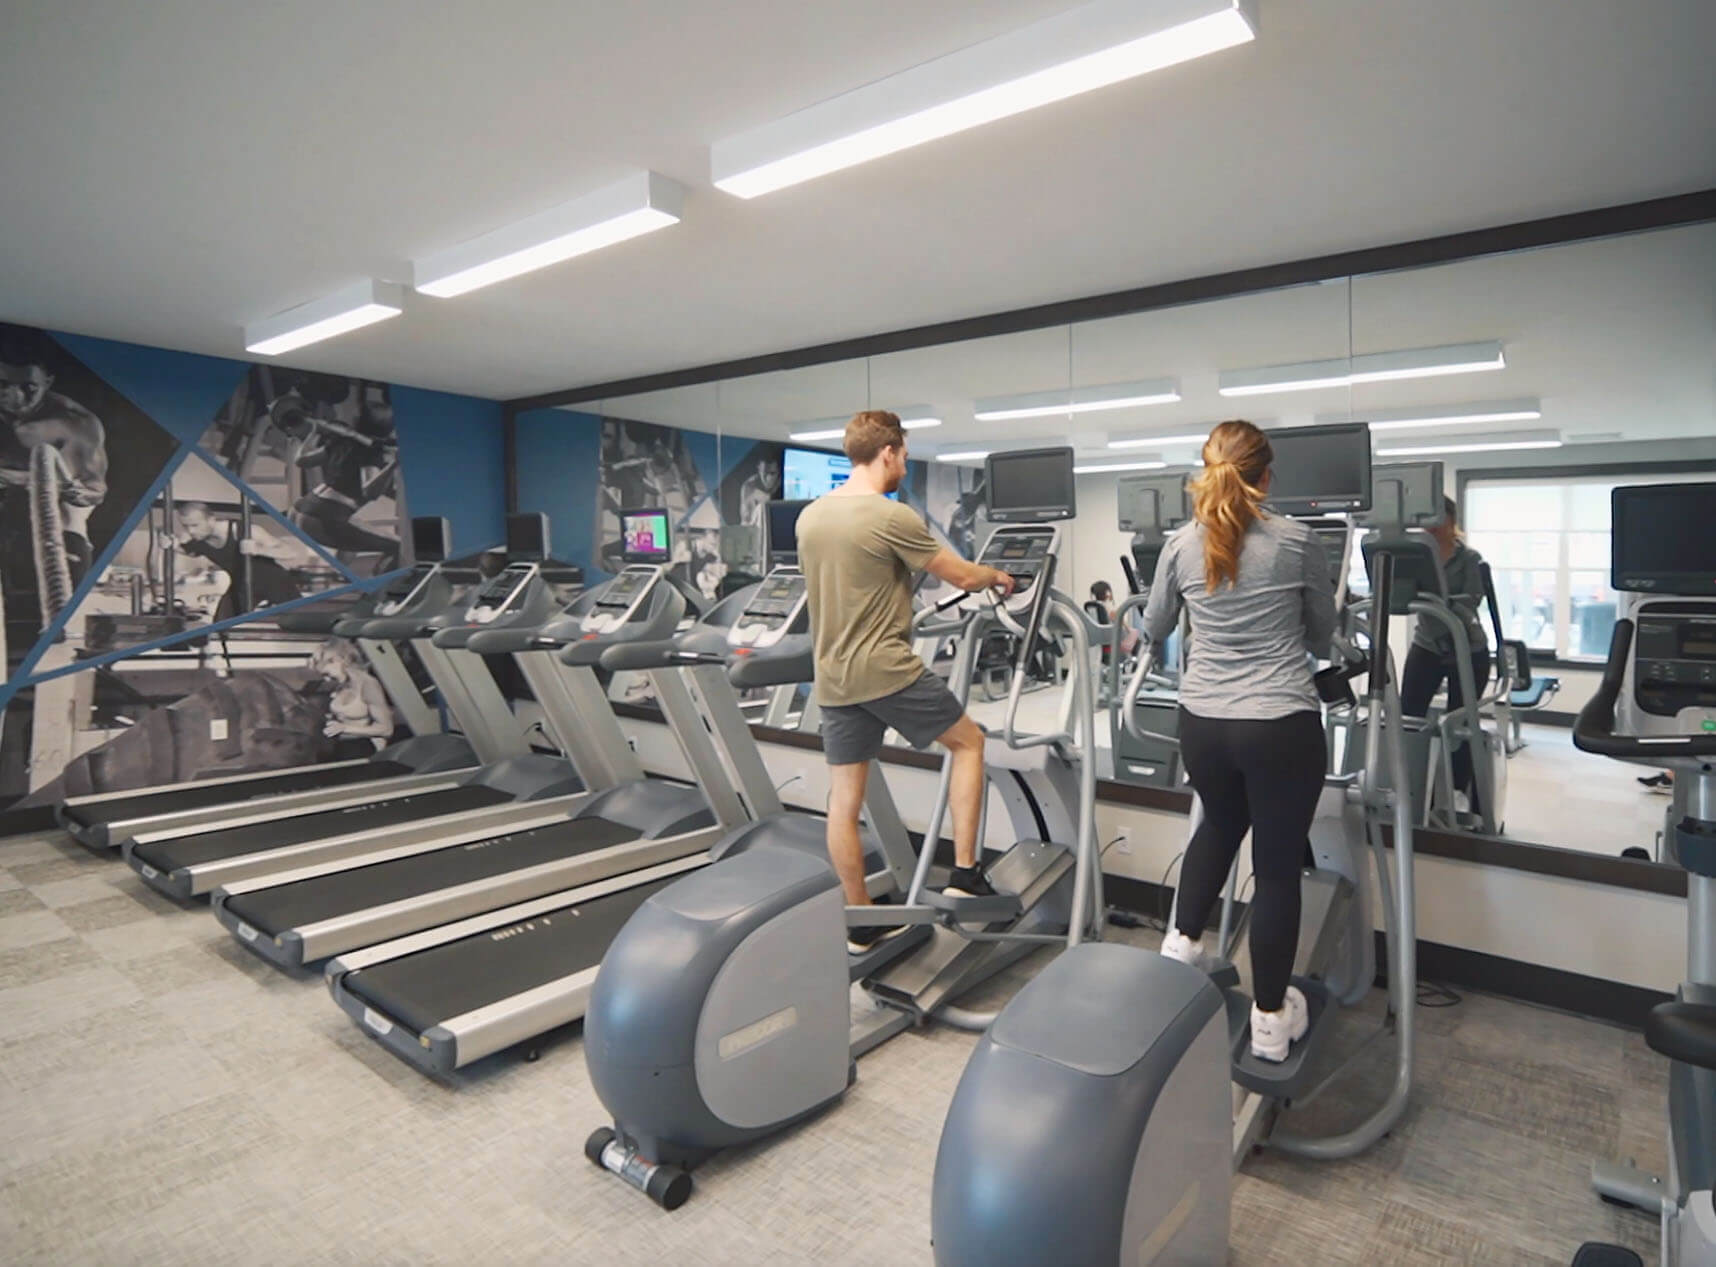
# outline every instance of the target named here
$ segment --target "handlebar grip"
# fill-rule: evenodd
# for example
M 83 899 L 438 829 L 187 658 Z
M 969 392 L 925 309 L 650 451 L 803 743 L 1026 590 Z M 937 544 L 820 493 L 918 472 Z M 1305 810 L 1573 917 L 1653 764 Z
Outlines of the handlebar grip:
M 597 659 L 602 668 L 612 671 L 629 670 L 642 670 L 664 667 L 673 662 L 675 644 L 670 640 L 658 640 L 621 643 L 607 647 Z M 578 644 L 571 644 L 561 652 L 562 657 Z

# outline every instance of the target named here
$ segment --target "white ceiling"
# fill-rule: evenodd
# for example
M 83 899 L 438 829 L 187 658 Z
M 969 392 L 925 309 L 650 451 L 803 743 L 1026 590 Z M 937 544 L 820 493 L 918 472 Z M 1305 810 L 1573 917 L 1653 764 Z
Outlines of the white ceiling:
M 708 186 L 709 142 L 1068 6 L 1071 0 L 751 0 L 426 4 L 418 0 L 331 0 L 238 4 L 222 0 L 7 0 L 0 30 L 0 318 L 214 354 L 240 355 L 240 326 L 367 276 L 402 279 L 408 261 L 648 166 L 692 187 L 682 225 L 456 301 L 414 298 L 404 317 L 283 358 L 291 364 L 491 396 L 513 396 L 1194 275 L 1697 189 L 1716 177 L 1716 4 L 1701 0 L 1263 0 L 1257 42 L 747 203 Z
M 1019 445 L 1068 435 L 1063 419 L 975 422 L 971 403 L 978 397 L 1065 387 L 1094 385 L 1163 377 L 1178 378 L 1181 403 L 1083 415 L 1072 422 L 1072 438 L 1084 452 L 1101 451 L 1109 438 L 1194 432 L 1223 417 L 1239 415 L 1287 425 L 1387 409 L 1538 397 L 1545 417 L 1538 421 L 1438 429 L 1440 437 L 1530 429 L 1557 429 L 1568 443 L 1716 437 L 1716 224 L 1705 224 L 1252 295 L 1183 307 L 602 401 L 596 408 L 613 415 L 783 441 L 796 423 L 848 415 L 856 408 L 929 406 L 945 423 L 911 438 L 915 453 Z M 1361 353 L 1501 340 L 1508 366 L 1500 371 L 1233 399 L 1216 394 L 1218 371 L 1338 357 Z M 1158 449 L 1169 461 L 1189 460 L 1193 446 Z

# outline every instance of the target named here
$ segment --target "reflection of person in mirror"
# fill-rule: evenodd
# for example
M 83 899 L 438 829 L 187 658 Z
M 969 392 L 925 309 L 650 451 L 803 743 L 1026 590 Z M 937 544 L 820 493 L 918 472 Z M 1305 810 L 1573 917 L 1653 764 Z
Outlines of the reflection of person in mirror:
M 332 742 L 332 751 L 327 759 L 340 760 L 368 756 L 384 746 L 393 733 L 394 721 L 391 706 L 382 687 L 360 660 L 358 652 L 348 643 L 331 639 L 318 648 L 311 660 L 311 667 L 326 683 L 330 693 L 323 736 Z
M 985 483 L 980 477 L 972 488 L 961 493 L 948 523 L 947 534 L 950 547 L 963 556 L 971 557 L 975 554 L 977 519 L 985 503 Z
M 1444 519 L 1427 529 L 1437 545 L 1453 611 L 1464 627 L 1469 641 L 1471 674 L 1475 691 L 1481 696 L 1490 677 L 1491 663 L 1486 635 L 1479 612 L 1485 600 L 1483 559 L 1467 542 L 1458 522 L 1457 504 L 1450 498 L 1444 498 Z M 1416 619 L 1412 643 L 1401 673 L 1400 705 L 1404 715 L 1425 717 L 1435 693 L 1446 683 L 1448 710 L 1462 709 L 1466 700 L 1457 667 L 1453 633 L 1439 621 Z M 1471 751 L 1465 744 L 1452 754 L 1455 789 L 1467 796 L 1471 812 L 1481 813 Z
M 292 521 L 314 540 L 332 550 L 381 555 L 378 571 L 393 569 L 401 546 L 397 538 L 354 522 L 356 513 L 371 502 L 394 492 L 399 465 L 393 409 L 385 383 L 358 383 L 359 413 L 352 425 L 324 418 L 295 393 L 288 393 L 270 406 L 274 422 L 296 441 L 296 466 L 317 472 L 318 483 L 292 507 Z
M 264 606 L 274 606 L 300 597 L 300 591 L 286 567 L 294 561 L 290 545 L 253 530 L 249 536 L 240 537 L 235 521 L 223 521 L 201 502 L 189 502 L 179 505 L 177 518 L 181 536 L 166 540 L 163 548 L 206 559 L 229 577 L 229 585 L 211 619 L 224 620 Z M 243 582 L 246 556 L 249 560 L 250 587 L 249 606 L 244 606 Z
M 0 511 L 0 534 L 5 537 L 6 557 L 0 565 L 19 569 L 23 543 L 28 542 L 40 577 L 62 572 L 60 587 L 67 589 L 85 576 L 94 554 L 88 530 L 91 513 L 106 497 L 108 461 L 103 424 L 86 408 L 52 389 L 54 378 L 41 364 L 0 362 L 0 491 L 4 491 L 4 509 Z M 31 508 L 29 495 L 33 488 L 50 502 Z M 51 540 L 43 538 L 40 525 L 58 522 Z M 45 477 L 58 488 L 40 488 Z

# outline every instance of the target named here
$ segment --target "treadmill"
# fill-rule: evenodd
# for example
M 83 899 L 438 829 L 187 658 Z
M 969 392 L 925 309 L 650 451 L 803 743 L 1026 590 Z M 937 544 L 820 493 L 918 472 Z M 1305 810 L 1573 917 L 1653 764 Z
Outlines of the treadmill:
M 524 624 L 534 628 L 555 613 L 558 604 L 548 584 L 556 569 L 517 556 L 538 550 L 521 545 L 503 571 L 483 584 L 473 595 L 433 609 L 425 603 L 339 626 L 342 631 L 365 640 L 411 639 L 486 765 L 443 778 L 438 784 L 393 796 L 390 788 L 363 801 L 292 816 L 240 817 L 197 832 L 138 832 L 122 846 L 127 861 L 150 886 L 179 899 L 199 896 L 230 880 L 279 871 L 308 861 L 371 851 L 408 834 L 433 839 L 453 824 L 490 812 L 480 823 L 492 831 L 492 812 L 526 802 L 555 802 L 561 817 L 576 806 L 565 800 L 585 790 L 575 760 L 534 750 L 528 733 L 471 641 L 482 630 Z
M 284 814 L 345 805 L 368 799 L 384 789 L 393 792 L 451 784 L 450 773 L 475 767 L 479 758 L 464 735 L 443 732 L 438 711 L 427 701 L 393 642 L 366 639 L 359 642 L 369 666 L 412 732 L 412 737 L 361 758 L 186 781 L 152 789 L 111 792 L 70 798 L 56 809 L 58 824 L 91 849 L 113 849 L 138 831 L 169 832 L 191 830 L 250 814 Z M 283 612 L 273 619 L 288 632 L 332 636 L 367 616 L 422 606 L 442 607 L 475 578 L 474 570 L 463 574 L 446 562 L 448 534 L 444 518 L 413 519 L 416 564 L 351 605 L 312 606 Z
M 473 648 L 557 657 L 577 691 L 601 704 L 557 724 L 607 736 L 614 765 L 628 776 L 624 782 L 588 798 L 570 817 L 499 833 L 467 831 L 374 853 L 224 885 L 213 893 L 213 913 L 241 942 L 272 963 L 290 968 L 627 872 L 704 854 L 742 811 L 714 759 L 705 722 L 683 681 L 673 673 L 652 674 L 659 704 L 681 739 L 689 764 L 706 789 L 644 777 L 595 679 L 594 667 L 604 650 L 620 642 L 662 639 L 678 625 L 687 608 L 686 596 L 668 576 L 665 563 L 627 565 L 613 580 L 587 591 L 559 617 L 529 635 L 519 628 L 472 640 Z M 562 710 L 565 698 L 552 692 L 540 701 L 550 713 Z
M 688 685 L 699 715 L 689 720 L 664 706 L 666 718 L 721 820 L 721 840 L 707 853 L 567 890 L 339 956 L 325 967 L 326 982 L 336 1003 L 386 1048 L 425 1072 L 441 1075 L 580 1019 L 606 947 L 644 901 L 681 875 L 720 855 L 762 819 L 775 823 L 772 836 L 824 857 L 824 819 L 802 812 L 785 813 L 742 711 L 736 687 L 776 687 L 810 680 L 813 669 L 804 580 L 791 549 L 770 550 L 775 565 L 764 580 L 726 598 L 691 629 L 667 641 L 635 640 L 605 649 L 599 661 L 606 670 L 648 671 L 659 692 L 666 681 Z M 873 770 L 866 798 L 868 870 L 902 887 L 909 884 L 914 860 L 910 839 L 879 770 Z M 799 503 L 770 503 L 770 542 L 787 548 Z

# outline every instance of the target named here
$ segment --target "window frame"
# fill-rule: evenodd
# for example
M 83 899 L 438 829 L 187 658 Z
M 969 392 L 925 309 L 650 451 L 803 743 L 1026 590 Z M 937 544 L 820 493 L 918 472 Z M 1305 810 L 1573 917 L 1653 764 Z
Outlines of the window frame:
M 1462 524 L 1467 518 L 1467 492 L 1472 483 L 1502 483 L 1570 481 L 1589 478 L 1692 475 L 1716 478 L 1716 462 L 1659 460 L 1621 463 L 1601 463 L 1507 467 L 1476 467 L 1457 470 L 1455 496 Z M 1532 648 L 1533 662 L 1558 667 L 1589 669 L 1602 666 L 1604 655 L 1569 657 L 1561 653 L 1569 643 L 1571 620 L 1570 604 L 1565 582 L 1571 573 L 1592 571 L 1587 568 L 1574 568 L 1570 565 L 1568 533 L 1584 529 L 1562 527 L 1558 529 L 1557 594 L 1554 615 L 1554 652 Z

